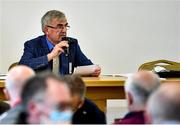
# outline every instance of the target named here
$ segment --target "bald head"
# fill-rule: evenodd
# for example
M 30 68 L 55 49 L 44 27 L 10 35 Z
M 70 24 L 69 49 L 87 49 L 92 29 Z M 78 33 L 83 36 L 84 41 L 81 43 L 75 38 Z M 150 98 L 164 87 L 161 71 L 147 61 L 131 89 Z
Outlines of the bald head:
M 166 83 L 162 85 L 161 86 L 150 98 L 148 102 L 148 111 L 151 115 L 152 122 L 155 123 L 163 123 L 168 122 L 172 123 L 174 122 L 178 122 L 180 123 L 180 88 L 180 84 L 178 83 Z
M 20 65 L 18 66 L 17 66 L 11 69 L 8 73 L 6 79 L 6 83 L 5 85 L 8 92 L 11 100 L 14 99 L 12 100 L 16 100 L 16 98 L 20 98 L 20 94 L 24 85 L 26 81 L 27 80 L 36 74 L 35 73 L 31 68 L 30 68 L 26 66 Z
M 125 86 L 125 90 L 126 94 L 130 95 L 132 99 L 132 103 L 129 105 L 132 105 L 134 107 L 143 107 L 147 104 L 146 103 L 149 96 L 160 84 L 160 80 L 158 76 L 152 72 L 148 71 L 142 71 L 138 72 L 129 77 L 126 81 Z

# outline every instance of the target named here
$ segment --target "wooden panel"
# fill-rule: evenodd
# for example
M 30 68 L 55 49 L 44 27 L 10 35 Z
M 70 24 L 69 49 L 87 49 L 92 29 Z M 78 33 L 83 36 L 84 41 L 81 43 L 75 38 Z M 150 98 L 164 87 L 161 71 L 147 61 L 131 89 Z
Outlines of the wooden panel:
M 124 99 L 125 97 L 124 91 L 123 87 L 87 87 L 87 90 L 86 95 L 88 98 L 95 99 Z
M 6 100 L 6 99 L 5 95 L 3 91 L 4 87 L 2 88 L 0 88 L 0 100 L 2 101 Z
M 97 104 L 97 105 L 102 111 L 106 112 L 106 103 L 107 99 L 124 99 L 125 97 L 124 88 L 121 86 L 117 87 L 87 87 L 86 97 L 90 99 Z

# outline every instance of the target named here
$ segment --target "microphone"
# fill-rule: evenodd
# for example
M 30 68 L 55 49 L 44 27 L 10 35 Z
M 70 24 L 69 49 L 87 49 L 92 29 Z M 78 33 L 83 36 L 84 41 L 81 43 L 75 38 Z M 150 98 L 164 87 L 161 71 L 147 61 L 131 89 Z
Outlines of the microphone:
M 66 57 L 67 56 L 69 55 L 69 47 L 63 47 L 63 49 Z M 70 41 L 71 41 L 69 37 L 62 37 L 62 41 L 68 41 L 69 46 L 70 45 Z
M 70 39 L 72 38 L 66 37 L 62 37 L 62 41 L 68 41 L 69 47 L 64 47 L 63 46 L 64 52 L 66 57 L 68 57 L 68 63 L 69 61 L 68 69 L 69 69 L 68 73 L 71 74 L 72 74 L 72 70 L 73 72 L 72 67 L 73 69 L 72 65 L 72 61 L 70 55 L 69 57 L 70 52 L 69 48 L 70 48 L 70 44 L 74 42 Z

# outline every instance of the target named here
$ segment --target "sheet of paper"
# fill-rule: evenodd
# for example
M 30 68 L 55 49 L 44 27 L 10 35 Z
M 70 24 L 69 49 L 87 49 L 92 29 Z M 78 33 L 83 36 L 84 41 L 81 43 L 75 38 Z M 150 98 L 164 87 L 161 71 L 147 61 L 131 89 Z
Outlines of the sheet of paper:
M 6 78 L 6 74 L 0 74 L 0 80 L 5 80 Z
M 132 75 L 132 73 L 126 73 L 122 74 L 104 74 L 101 76 L 105 76 L 118 77 L 128 77 Z
M 99 65 L 89 65 L 85 66 L 79 66 L 75 68 L 77 69 L 75 69 L 73 74 L 75 74 L 85 76 L 91 75 L 95 70 L 98 66 Z

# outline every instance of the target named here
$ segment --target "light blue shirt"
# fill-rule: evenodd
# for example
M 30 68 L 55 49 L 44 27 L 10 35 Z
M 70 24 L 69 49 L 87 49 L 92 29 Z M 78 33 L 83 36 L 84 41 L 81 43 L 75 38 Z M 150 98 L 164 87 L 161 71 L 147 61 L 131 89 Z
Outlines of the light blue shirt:
M 54 45 L 49 41 L 47 37 L 46 36 L 46 40 L 49 50 L 51 51 L 54 47 Z

